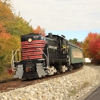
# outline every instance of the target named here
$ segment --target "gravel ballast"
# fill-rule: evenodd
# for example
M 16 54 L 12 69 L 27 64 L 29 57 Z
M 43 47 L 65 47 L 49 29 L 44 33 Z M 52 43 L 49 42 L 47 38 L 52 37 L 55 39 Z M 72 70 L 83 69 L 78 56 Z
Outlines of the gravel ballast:
M 96 86 L 100 83 L 100 70 L 98 69 L 94 69 L 96 68 L 89 67 L 85 65 L 82 69 L 74 73 L 70 74 L 60 77 L 56 78 L 46 81 L 33 85 L 28 86 L 20 88 L 13 90 L 11 90 L 7 92 L 0 93 L 0 100 L 77 100 L 84 95 L 85 95 L 90 91 Z

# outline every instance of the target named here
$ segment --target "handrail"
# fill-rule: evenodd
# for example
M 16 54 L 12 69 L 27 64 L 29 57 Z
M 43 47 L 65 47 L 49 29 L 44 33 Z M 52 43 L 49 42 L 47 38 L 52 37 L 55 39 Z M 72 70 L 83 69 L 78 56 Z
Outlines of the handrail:
M 12 50 L 12 54 L 11 63 L 11 67 L 13 71 L 15 70 L 14 61 L 14 57 L 16 56 L 17 52 L 22 51 L 19 49 L 16 50 Z M 15 54 L 14 52 L 15 51 Z
M 45 56 L 47 60 L 47 66 L 49 66 L 49 58 L 39 47 L 39 49 Z

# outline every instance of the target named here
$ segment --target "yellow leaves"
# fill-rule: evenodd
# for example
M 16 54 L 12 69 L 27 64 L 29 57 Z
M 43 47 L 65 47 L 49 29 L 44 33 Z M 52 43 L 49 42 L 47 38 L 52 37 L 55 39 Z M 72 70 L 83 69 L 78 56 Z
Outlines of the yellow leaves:
M 0 39 L 4 38 L 5 39 L 9 39 L 11 35 L 5 31 L 4 27 L 0 24 Z
M 9 62 L 10 64 L 11 57 L 11 53 L 12 55 L 11 51 L 17 49 L 21 48 L 20 47 L 20 38 L 17 36 L 15 36 L 11 35 L 5 31 L 4 27 L 0 24 L 0 31 L 1 29 L 0 36 L 0 57 L 2 62 L 0 62 L 0 69 L 2 66 L 3 68 L 5 64 L 6 66 Z
M 20 48 L 20 38 L 17 36 L 10 36 L 9 39 L 5 38 L 0 38 L 0 57 L 3 57 L 2 61 L 3 63 L 0 62 L 0 67 L 3 66 L 3 68 L 5 64 L 6 66 L 9 62 L 10 63 L 12 55 L 12 50 L 15 50 Z M 2 64 L 3 64 L 3 65 L 2 66 Z
M 3 21 L 1 22 L 8 20 L 12 18 L 13 16 L 12 12 L 8 5 L 4 3 L 0 0 L 0 21 Z

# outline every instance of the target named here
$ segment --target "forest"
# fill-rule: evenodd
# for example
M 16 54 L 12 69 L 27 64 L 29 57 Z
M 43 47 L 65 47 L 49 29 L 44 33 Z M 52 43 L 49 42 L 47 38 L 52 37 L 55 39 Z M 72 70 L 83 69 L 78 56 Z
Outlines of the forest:
M 41 34 L 45 35 L 45 30 L 39 26 L 38 25 L 36 29 L 34 29 L 30 24 L 30 23 L 23 19 L 20 15 L 19 13 L 18 15 L 14 13 L 13 9 L 14 9 L 11 4 L 10 1 L 11 0 L 2 0 L 2 1 L 0 0 L 0 76 L 6 77 L 7 76 L 8 78 L 6 71 L 8 71 L 11 66 L 11 60 L 12 54 L 12 50 L 15 50 L 20 48 L 20 36 L 28 33 L 34 32 L 38 33 L 41 32 Z
M 20 12 L 18 15 L 14 13 L 13 7 L 12 7 L 11 3 L 7 0 L 2 1 L 0 0 L 0 75 L 2 75 L 2 73 L 4 77 L 4 72 L 6 73 L 5 70 L 8 71 L 11 66 L 11 62 L 12 50 L 15 50 L 20 48 L 20 36 L 26 34 L 33 32 L 37 33 L 41 33 L 42 35 L 46 35 L 45 33 L 45 29 L 40 27 L 41 26 L 37 26 L 37 27 L 35 30 L 30 24 L 30 22 L 28 22 L 20 16 Z M 88 57 L 88 58 L 92 59 L 92 63 L 99 64 L 100 64 L 100 34 L 98 33 L 89 32 L 87 37 L 86 37 L 84 41 L 78 41 L 78 39 L 74 38 L 75 39 L 70 39 L 69 41 L 81 47 L 82 49 L 83 47 L 84 53 L 84 57 Z

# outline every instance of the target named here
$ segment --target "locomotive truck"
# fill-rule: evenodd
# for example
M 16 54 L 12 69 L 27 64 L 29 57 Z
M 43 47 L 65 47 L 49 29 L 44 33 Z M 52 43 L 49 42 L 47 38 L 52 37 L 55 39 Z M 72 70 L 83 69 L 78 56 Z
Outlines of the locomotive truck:
M 13 51 L 12 54 L 13 55 L 12 58 L 11 62 L 12 64 L 12 69 L 17 73 L 13 76 L 17 78 L 18 77 L 22 79 L 22 80 L 31 79 L 39 78 L 44 77 L 48 75 L 54 75 L 56 73 L 61 73 L 65 72 L 69 70 L 72 70 L 79 67 L 83 66 L 84 62 L 83 50 L 79 47 L 69 42 L 65 37 L 66 36 L 53 35 L 55 34 L 50 33 L 46 36 L 45 37 L 40 34 L 33 33 L 29 33 L 29 34 L 21 36 L 21 50 Z

